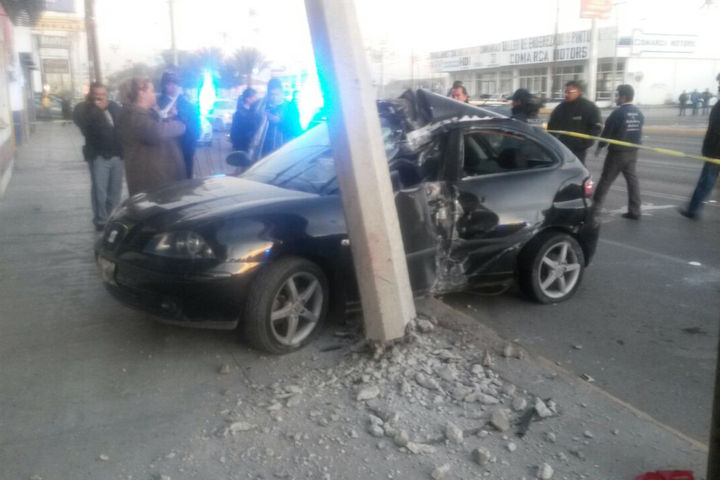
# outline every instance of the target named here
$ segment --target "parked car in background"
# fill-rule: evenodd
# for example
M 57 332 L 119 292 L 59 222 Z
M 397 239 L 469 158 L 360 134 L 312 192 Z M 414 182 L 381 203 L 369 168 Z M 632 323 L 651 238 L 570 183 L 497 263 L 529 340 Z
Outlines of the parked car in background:
M 229 131 L 232 124 L 232 118 L 236 108 L 236 102 L 228 99 L 217 99 L 207 116 L 207 120 L 211 125 L 214 131 L 218 131 L 225 132 Z
M 133 196 L 114 212 L 96 246 L 98 264 L 107 289 L 124 302 L 157 315 L 160 320 L 180 325 L 221 328 L 243 327 L 246 339 L 258 349 L 280 354 L 299 349 L 314 337 L 330 309 L 339 313 L 359 299 L 337 176 L 326 124 L 321 124 L 281 147 L 238 177 L 220 177 L 190 180 L 149 193 Z M 504 288 L 516 281 L 529 297 L 543 304 L 567 300 L 575 293 L 596 248 L 600 226 L 590 217 L 592 182 L 586 168 L 559 141 L 541 129 L 421 89 L 378 104 L 386 152 L 412 287 L 417 294 L 436 294 L 490 287 Z

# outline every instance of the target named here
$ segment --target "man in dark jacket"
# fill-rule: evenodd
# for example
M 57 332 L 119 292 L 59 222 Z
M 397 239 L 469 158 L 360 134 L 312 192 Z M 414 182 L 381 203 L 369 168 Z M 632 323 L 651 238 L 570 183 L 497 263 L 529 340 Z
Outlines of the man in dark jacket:
M 121 108 L 117 103 L 108 100 L 106 88 L 101 83 L 93 83 L 86 101 L 77 105 L 73 113 L 73 119 L 84 135 L 86 143 L 83 149 L 83 155 L 88 164 L 91 176 L 91 201 L 93 213 L 93 222 L 97 231 L 103 230 L 108 217 L 112 211 L 120 203 L 124 174 L 124 166 L 117 126 Z
M 641 215 L 641 201 L 639 191 L 639 185 L 636 173 L 637 153 L 638 149 L 633 147 L 610 144 L 608 150 L 600 179 L 594 197 L 593 213 L 597 215 L 600 211 L 606 195 L 611 185 L 621 172 L 626 179 L 628 193 L 628 211 L 621 216 L 633 220 L 639 220 Z M 634 96 L 634 89 L 629 85 L 619 85 L 616 92 L 616 102 L 618 106 L 607 119 L 601 137 L 636 144 L 641 144 L 644 116 L 637 107 L 632 104 Z M 607 142 L 600 142 L 597 147 L 596 156 L 604 146 Z
M 161 79 L 161 94 L 157 100 L 157 106 L 162 118 L 166 118 L 168 113 L 173 110 L 177 112 L 176 119 L 182 122 L 186 126 L 185 133 L 178 139 L 186 169 L 187 178 L 193 178 L 193 172 L 194 156 L 197 142 L 201 129 L 199 108 L 182 95 L 177 77 L 174 73 L 166 72 Z
M 234 151 L 242 151 L 249 152 L 251 142 L 259 125 L 260 119 L 258 114 L 255 109 L 255 105 L 258 99 L 257 92 L 253 89 L 248 87 L 243 92 L 237 103 L 236 111 L 233 116 L 232 124 L 230 132 L 230 138 Z
M 717 181 L 720 165 L 715 163 L 705 162 L 703 166 L 699 180 L 687 208 L 679 210 L 683 216 L 693 219 L 697 217 L 704 203 L 710 195 Z M 708 128 L 705 135 L 702 148 L 702 155 L 708 157 L 720 160 L 720 101 L 713 106 L 710 115 Z
M 565 101 L 559 104 L 553 111 L 548 122 L 548 130 L 560 130 L 576 132 L 594 136 L 598 135 L 602 129 L 602 119 L 598 107 L 591 101 L 583 97 L 580 83 L 573 80 L 566 83 L 565 90 Z M 570 149 L 584 165 L 587 150 L 593 145 L 594 141 L 566 135 L 558 134 L 558 139 Z

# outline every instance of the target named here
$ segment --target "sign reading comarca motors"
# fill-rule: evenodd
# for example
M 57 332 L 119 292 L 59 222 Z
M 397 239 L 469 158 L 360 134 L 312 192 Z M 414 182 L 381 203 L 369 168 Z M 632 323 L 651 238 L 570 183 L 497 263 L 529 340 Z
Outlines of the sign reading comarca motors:
M 487 45 L 431 53 L 432 68 L 436 71 L 455 71 L 494 67 L 540 63 L 559 61 L 586 60 L 589 56 L 590 31 L 577 31 L 558 34 L 557 46 L 554 41 L 556 35 L 548 35 L 505 41 Z

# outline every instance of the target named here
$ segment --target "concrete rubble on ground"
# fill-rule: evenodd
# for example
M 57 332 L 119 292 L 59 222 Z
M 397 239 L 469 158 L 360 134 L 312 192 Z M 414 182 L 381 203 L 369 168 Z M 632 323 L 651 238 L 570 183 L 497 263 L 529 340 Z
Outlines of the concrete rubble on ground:
M 406 338 L 384 348 L 343 336 L 346 352 L 340 361 L 328 368 L 309 369 L 286 384 L 279 382 L 268 385 L 249 384 L 251 395 L 226 398 L 230 406 L 219 413 L 224 421 L 203 437 L 202 449 L 214 451 L 218 462 L 255 465 L 257 476 L 250 474 L 248 478 L 328 478 L 332 465 L 351 456 L 366 455 L 361 462 L 365 476 L 376 471 L 378 464 L 391 465 L 403 456 L 413 456 L 426 465 L 426 477 L 434 479 L 467 478 L 559 478 L 553 468 L 560 468 L 562 479 L 591 479 L 581 450 L 592 437 L 587 430 L 580 427 L 570 434 L 578 440 L 571 448 L 558 448 L 552 421 L 563 413 L 554 399 L 543 398 L 504 380 L 493 370 L 494 356 L 499 355 L 503 362 L 522 362 L 526 359 L 517 346 L 507 345 L 498 350 L 465 343 L 462 336 L 439 327 L 429 317 L 409 326 Z M 409 472 L 398 466 L 386 476 L 397 479 L 408 478 Z M 251 440 L 252 447 L 236 450 L 238 442 Z

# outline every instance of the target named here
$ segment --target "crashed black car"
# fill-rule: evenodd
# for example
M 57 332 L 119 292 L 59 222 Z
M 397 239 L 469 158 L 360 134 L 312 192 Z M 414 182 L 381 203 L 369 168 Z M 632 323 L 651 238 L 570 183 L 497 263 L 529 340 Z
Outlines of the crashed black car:
M 238 177 L 220 177 L 192 180 L 128 199 L 113 215 L 95 249 L 106 287 L 123 301 L 176 324 L 229 329 L 241 325 L 247 339 L 256 347 L 276 354 L 296 350 L 311 340 L 329 310 L 342 311 L 358 299 L 350 247 L 326 125 L 317 126 L 270 155 Z M 599 226 L 589 218 L 592 184 L 588 171 L 560 142 L 540 129 L 500 115 L 421 90 L 378 105 L 412 288 L 418 294 L 440 294 L 461 290 L 505 286 L 517 280 L 523 291 L 542 304 L 564 301 L 574 294 L 596 247 Z

